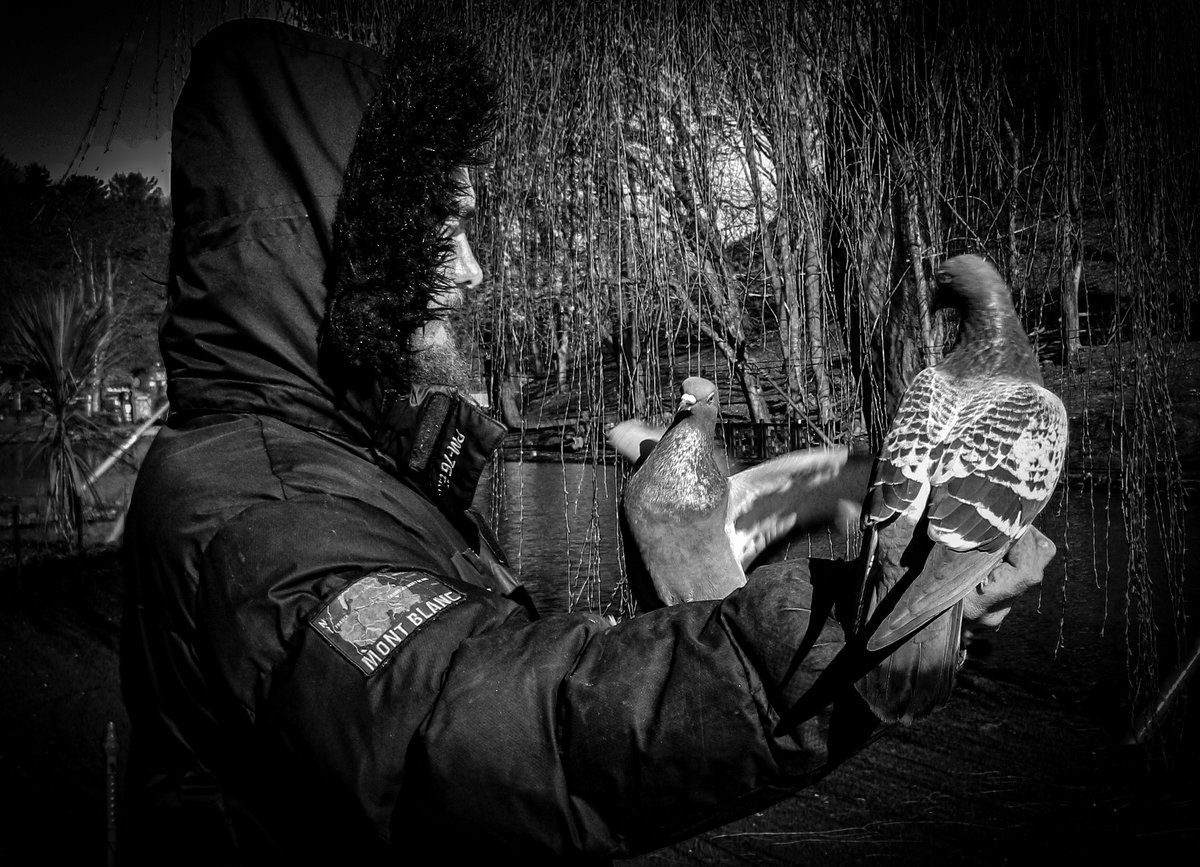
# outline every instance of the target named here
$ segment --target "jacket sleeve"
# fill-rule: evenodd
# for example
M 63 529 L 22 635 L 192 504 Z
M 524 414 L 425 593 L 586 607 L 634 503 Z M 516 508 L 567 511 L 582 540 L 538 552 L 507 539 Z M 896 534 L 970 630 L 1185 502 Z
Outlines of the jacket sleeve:
M 415 741 L 406 793 L 413 799 L 397 815 L 424 813 L 422 823 L 490 829 L 509 849 L 529 851 L 531 840 L 553 852 L 616 856 L 648 851 L 754 812 L 821 777 L 877 734 L 878 724 L 852 690 L 833 689 L 830 704 L 797 725 L 776 730 L 842 645 L 842 631 L 813 592 L 806 561 L 796 561 L 762 569 L 746 586 L 720 603 L 694 603 L 661 609 L 608 628 L 577 617 L 554 617 L 517 629 L 495 631 L 466 640 L 458 650 L 434 709 Z
M 302 784 L 353 807 L 385 844 L 411 852 L 414 839 L 437 840 L 437 852 L 517 853 L 523 856 L 605 858 L 651 850 L 752 812 L 819 778 L 873 737 L 879 725 L 851 689 L 834 688 L 806 720 L 781 727 L 780 722 L 813 685 L 842 643 L 842 630 L 831 616 L 832 596 L 813 583 L 806 560 L 765 568 L 723 602 L 686 604 L 649 613 L 614 626 L 589 615 L 557 615 L 530 622 L 517 604 L 461 581 L 451 568 L 420 573 L 462 599 L 426 618 L 369 673 L 341 652 L 313 625 L 338 591 L 413 559 L 395 533 L 315 502 L 290 503 L 286 520 L 274 509 L 242 519 L 217 535 L 206 554 L 198 607 L 215 669 L 231 697 L 231 714 L 284 766 L 304 768 Z

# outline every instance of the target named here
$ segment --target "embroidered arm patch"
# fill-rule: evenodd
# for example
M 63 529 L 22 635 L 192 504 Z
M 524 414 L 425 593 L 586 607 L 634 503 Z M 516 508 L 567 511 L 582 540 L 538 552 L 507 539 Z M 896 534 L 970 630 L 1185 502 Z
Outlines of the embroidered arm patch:
M 465 600 L 466 596 L 425 573 L 377 571 L 358 579 L 333 598 L 310 618 L 310 624 L 329 644 L 367 676 L 380 669 L 407 638 L 449 608 Z

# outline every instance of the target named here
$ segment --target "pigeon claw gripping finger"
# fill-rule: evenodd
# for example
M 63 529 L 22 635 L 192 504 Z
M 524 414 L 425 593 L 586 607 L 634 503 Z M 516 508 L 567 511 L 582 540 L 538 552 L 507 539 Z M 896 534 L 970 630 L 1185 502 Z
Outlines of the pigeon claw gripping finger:
M 769 545 L 793 531 L 827 529 L 839 524 L 847 528 L 857 521 L 872 462 L 867 457 L 850 455 L 846 449 L 820 449 L 792 452 L 729 476 L 714 441 L 718 408 L 715 384 L 694 376 L 686 381 L 673 424 L 661 435 L 639 421 L 620 422 L 608 433 L 609 443 L 628 460 L 638 464 L 622 496 L 620 514 L 630 586 L 642 610 L 683 602 L 721 599 L 745 584 L 747 569 Z
M 864 537 L 855 638 L 869 661 L 879 660 L 856 686 L 881 720 L 908 722 L 930 712 L 948 697 L 957 667 L 962 618 L 999 623 L 1011 599 L 1041 579 L 1037 558 L 1054 552 L 1049 540 L 1029 528 L 1052 494 L 1064 466 L 1068 419 L 1061 399 L 1043 387 L 1037 359 L 1016 314 L 1008 288 L 991 265 L 978 256 L 960 256 L 946 261 L 938 272 L 939 303 L 959 311 L 958 339 L 950 355 L 917 375 L 903 396 L 874 468 L 863 517 Z

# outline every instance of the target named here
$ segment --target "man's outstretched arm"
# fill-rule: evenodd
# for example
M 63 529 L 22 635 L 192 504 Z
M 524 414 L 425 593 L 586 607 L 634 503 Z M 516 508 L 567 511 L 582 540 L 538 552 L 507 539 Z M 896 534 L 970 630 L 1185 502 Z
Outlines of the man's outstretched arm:
M 206 586 L 228 588 L 210 599 L 210 641 L 255 738 L 303 785 L 358 803 L 357 810 L 392 847 L 426 845 L 437 851 L 515 852 L 530 856 L 616 857 L 657 848 L 751 813 L 820 778 L 883 730 L 848 683 L 835 686 L 805 717 L 781 726 L 844 645 L 844 632 L 832 614 L 837 582 L 811 576 L 809 561 L 797 560 L 762 568 L 726 600 L 665 608 L 613 626 L 589 615 L 559 615 L 529 622 L 517 606 L 446 575 L 430 575 L 453 594 L 447 604 L 388 653 L 388 662 L 365 674 L 308 624 L 319 611 L 308 580 L 292 582 L 286 574 L 299 549 L 317 544 L 326 562 L 352 561 L 364 541 L 384 555 L 390 536 L 362 537 L 361 521 L 325 497 L 291 500 L 286 522 L 275 522 L 273 506 L 248 510 L 209 547 Z M 369 629 L 375 609 L 351 616 L 350 625 Z M 327 578 L 331 588 L 364 579 L 341 578 L 344 566 Z M 1037 581 L 1028 576 L 1002 584 L 1011 591 Z M 1033 568 L 1037 558 L 1012 564 L 1019 573 Z M 326 530 L 319 538 L 301 528 L 320 525 Z M 295 520 L 306 509 L 314 520 Z

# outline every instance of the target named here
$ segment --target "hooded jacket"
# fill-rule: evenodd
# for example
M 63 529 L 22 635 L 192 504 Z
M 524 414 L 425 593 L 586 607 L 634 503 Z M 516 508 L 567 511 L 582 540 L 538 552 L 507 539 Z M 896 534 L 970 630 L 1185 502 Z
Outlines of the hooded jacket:
M 318 363 L 336 208 L 359 123 L 386 70 L 383 58 L 367 48 L 266 21 L 244 20 L 222 25 L 199 42 L 174 115 L 172 184 L 175 223 L 168 305 L 161 333 L 173 411 L 141 467 L 126 524 L 128 591 L 122 642 L 122 681 L 133 729 L 128 790 L 140 826 L 125 833 L 132 847 L 202 860 L 205 847 L 230 842 L 245 852 L 317 857 L 520 856 L 527 860 L 604 860 L 660 847 L 750 813 L 819 778 L 877 734 L 878 724 L 852 690 L 839 684 L 800 716 L 794 711 L 842 643 L 828 588 L 800 561 L 754 573 L 746 586 L 720 603 L 690 603 L 644 614 L 614 626 L 588 613 L 538 617 L 512 597 L 472 535 L 375 450 L 361 416 L 348 410 Z

